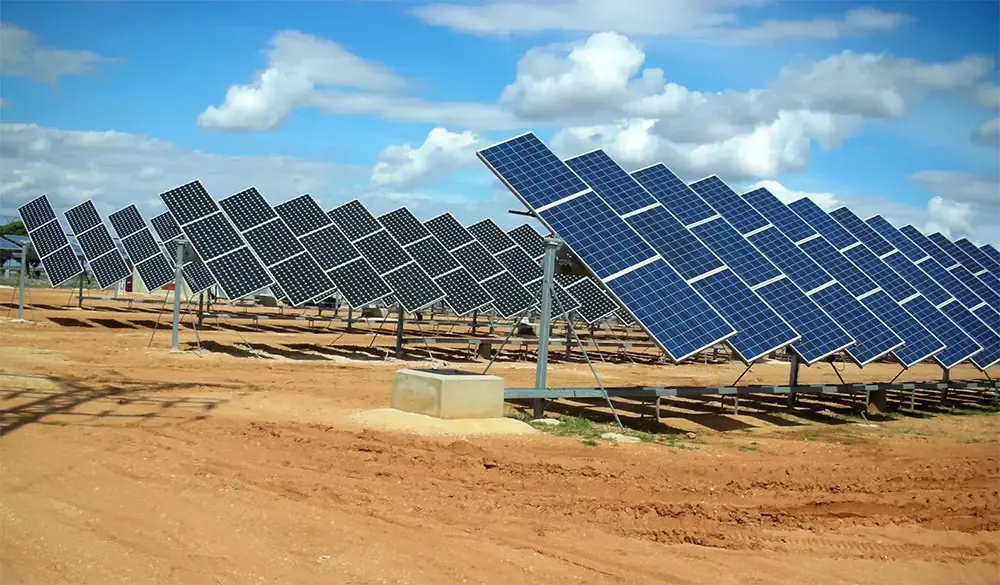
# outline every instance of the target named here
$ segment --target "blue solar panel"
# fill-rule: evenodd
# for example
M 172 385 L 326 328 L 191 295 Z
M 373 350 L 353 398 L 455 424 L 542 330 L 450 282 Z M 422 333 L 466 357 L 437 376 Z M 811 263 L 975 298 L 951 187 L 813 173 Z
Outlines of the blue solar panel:
M 752 287 L 783 275 L 781 272 L 742 236 L 722 217 L 694 227 L 690 230 Z
M 985 244 L 980 246 L 980 250 L 996 264 L 1000 267 L 1000 252 L 995 248 L 989 244 Z
M 651 336 L 670 357 L 677 361 L 736 334 L 734 329 L 671 268 L 594 192 L 576 196 L 589 187 L 531 133 L 488 148 L 477 153 L 484 162 L 543 222 L 563 239 L 571 249 L 608 287 L 637 319 Z M 552 207 L 539 212 L 537 208 L 559 202 Z
M 909 259 L 915 262 L 929 255 L 924 251 L 911 240 L 899 231 L 880 215 L 875 215 L 865 221 L 869 226 Z
M 975 275 L 963 266 L 959 265 L 951 271 L 958 280 L 995 309 L 1000 307 L 1000 294 L 983 279 Z
M 838 249 L 841 250 L 859 241 L 850 232 L 845 229 L 810 199 L 804 198 L 793 202 L 788 206 L 800 217 Z
M 691 188 L 719 213 L 726 217 L 729 222 L 743 235 L 766 226 L 769 222 L 746 201 L 742 199 L 727 185 L 717 177 L 713 176 L 691 184 Z
M 588 189 L 587 185 L 578 177 L 545 145 L 532 133 L 528 133 L 477 152 L 477 154 L 497 176 L 505 184 L 532 209 L 536 209 Z
M 900 253 L 895 253 L 884 258 L 885 263 L 919 291 L 925 297 L 936 306 L 939 306 L 953 297 L 939 285 L 929 276 Z
M 921 249 L 925 253 L 929 255 L 946 268 L 950 269 L 959 262 L 912 225 L 906 225 L 899 229 L 899 231 Z
M 726 339 L 735 333 L 734 329 L 718 316 L 716 312 L 663 261 L 648 264 L 611 281 L 607 285 L 654 338 L 668 343 L 669 353 L 678 361 L 686 358 L 704 348 Z
M 854 295 L 858 297 L 879 287 L 878 285 L 855 265 L 823 238 L 817 238 L 800 244 L 801 249 L 810 257 L 822 266 Z
M 659 253 L 687 280 L 724 266 L 723 262 L 714 254 L 662 206 L 657 207 L 629 217 L 626 221 Z
M 742 360 L 748 363 L 764 354 L 789 344 L 799 336 L 783 320 L 758 297 L 676 218 L 636 182 L 628 173 L 601 151 L 595 151 L 587 155 L 568 160 L 567 164 L 605 201 L 614 200 L 610 205 L 620 213 L 634 213 L 625 219 L 685 280 L 701 278 L 692 284 L 722 316 L 737 328 L 738 335 L 728 341 Z
M 832 211 L 829 215 L 837 221 L 843 227 L 849 231 L 873 252 L 880 257 L 890 252 L 895 248 L 880 236 L 867 224 L 846 208 L 842 207 Z
M 1000 332 L 1000 314 L 994 309 L 987 304 L 984 304 L 970 311 L 995 333 Z
M 790 239 L 794 242 L 798 242 L 804 239 L 818 234 L 813 228 L 778 199 L 765 188 L 760 188 L 743 194 L 742 197 Z
M 787 278 L 783 278 L 755 290 L 759 295 L 782 316 L 802 335 L 802 339 L 792 344 L 792 349 L 809 365 L 853 344 L 854 340 L 828 315 Z
M 738 333 L 728 341 L 744 362 L 749 363 L 779 348 L 799 339 L 801 336 L 729 269 L 698 280 L 692 284 L 693 288 L 709 301 L 736 329 Z
M 981 350 L 980 346 L 957 325 L 943 313 L 932 305 L 926 298 L 919 296 L 905 303 L 905 308 L 921 323 L 925 325 L 946 346 L 945 350 L 935 355 L 934 359 L 945 368 L 952 368 Z
M 966 307 L 972 309 L 980 304 L 984 301 L 970 289 L 963 284 L 951 273 L 932 258 L 928 259 L 917 264 L 924 272 L 938 283 L 943 289 L 951 294 Z
M 928 237 L 932 242 L 974 274 L 984 270 L 983 266 L 953 242 L 940 233 L 934 233 Z
M 892 352 L 905 367 L 910 367 L 928 358 L 944 349 L 944 344 L 936 337 L 916 318 L 894 300 L 884 291 L 879 291 L 865 297 L 862 302 L 904 340 L 905 345 Z
M 954 242 L 959 247 L 973 258 L 997 278 L 1000 278 L 1000 265 L 996 262 L 982 249 L 978 247 L 967 239 L 963 238 Z
M 649 192 L 659 201 L 669 208 L 686 226 L 716 215 L 715 211 L 662 163 L 658 163 L 649 167 L 632 172 L 631 175 Z
M 821 289 L 811 296 L 828 314 L 835 315 L 838 322 L 843 323 L 845 328 L 857 343 L 846 350 L 860 365 L 864 365 L 903 345 L 903 340 L 897 335 L 841 285 L 835 285 Z
M 967 309 L 957 302 L 952 302 L 940 308 L 942 312 L 978 343 L 982 350 L 971 357 L 971 361 L 979 368 L 984 370 L 1000 361 L 1000 337 Z
M 860 268 L 864 273 L 870 277 L 897 302 L 901 302 L 917 294 L 917 290 L 912 287 L 909 283 L 866 247 L 862 245 L 845 251 L 844 255 Z
M 595 193 L 591 192 L 540 213 L 542 220 L 561 236 L 573 251 L 588 264 L 598 278 L 603 279 L 655 256 L 655 251 L 646 243 L 609 207 L 608 208 Z
M 799 287 L 808 292 L 831 281 L 832 277 L 776 228 L 770 228 L 752 235 L 748 239 L 755 246 L 785 274 L 795 282 Z
M 638 183 L 601 149 L 566 160 L 566 164 L 593 189 L 598 192 L 607 204 L 621 215 L 655 204 L 656 199 Z

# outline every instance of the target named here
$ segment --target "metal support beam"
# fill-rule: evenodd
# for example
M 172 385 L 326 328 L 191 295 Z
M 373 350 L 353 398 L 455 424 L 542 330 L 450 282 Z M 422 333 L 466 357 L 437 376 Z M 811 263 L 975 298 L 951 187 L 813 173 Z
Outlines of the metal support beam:
M 20 270 L 19 279 L 19 290 L 18 313 L 18 321 L 24 321 L 24 303 L 26 284 L 26 267 L 28 259 L 28 255 L 29 243 L 23 243 L 21 250 Z
M 799 385 L 799 370 L 800 364 L 798 355 L 792 350 L 790 360 L 789 387 L 793 388 Z M 787 406 L 790 408 L 794 408 L 796 402 L 795 399 L 795 390 L 788 392 L 787 401 Z
M 183 276 L 184 242 L 183 238 L 179 238 L 176 242 L 174 295 L 173 318 L 171 344 L 171 351 L 179 351 L 179 335 L 180 319 L 181 299 L 180 298 L 183 285 L 182 274 Z
M 545 238 L 544 243 L 544 253 L 542 265 L 543 275 L 541 286 L 541 293 L 539 323 L 539 342 L 536 372 L 535 387 L 542 389 L 547 387 L 547 366 L 551 325 L 552 293 L 556 256 L 556 252 L 561 242 L 553 238 Z M 539 418 L 544 417 L 544 411 L 542 399 L 536 398 L 533 403 L 534 417 Z
M 86 271 L 82 271 L 79 278 L 78 301 L 78 308 L 82 308 L 83 306 L 84 295 L 83 291 L 84 287 L 84 280 L 86 275 Z
M 395 355 L 397 359 L 402 359 L 403 355 L 403 340 L 405 321 L 405 313 L 403 307 L 397 304 L 397 311 L 398 313 L 396 329 Z

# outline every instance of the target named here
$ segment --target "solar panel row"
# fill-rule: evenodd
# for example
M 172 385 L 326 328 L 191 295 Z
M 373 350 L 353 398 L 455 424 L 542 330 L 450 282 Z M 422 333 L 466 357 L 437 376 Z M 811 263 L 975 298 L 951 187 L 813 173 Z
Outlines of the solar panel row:
M 104 289 L 116 284 L 129 276 L 130 272 L 119 249 L 115 244 L 108 230 L 92 202 L 88 200 L 66 211 L 64 215 L 73 231 L 100 288 Z M 48 225 L 58 228 L 61 236 L 61 230 L 56 222 Z M 50 232 L 44 228 L 38 232 Z M 46 233 L 46 238 L 55 233 Z
M 46 196 L 43 195 L 21 206 L 18 210 L 21 220 L 27 231 L 30 242 L 36 253 L 50 283 L 54 287 L 82 273 L 84 269 L 64 233 Z

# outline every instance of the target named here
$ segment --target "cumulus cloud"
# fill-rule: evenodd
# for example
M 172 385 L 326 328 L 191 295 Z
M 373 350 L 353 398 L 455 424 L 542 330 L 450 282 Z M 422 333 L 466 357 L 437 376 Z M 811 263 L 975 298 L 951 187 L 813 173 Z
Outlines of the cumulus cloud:
M 1000 116 L 982 123 L 978 127 L 975 132 L 974 138 L 981 143 L 1000 148 Z
M 134 203 L 150 215 L 164 211 L 157 194 L 195 179 L 200 179 L 215 197 L 220 198 L 254 184 L 274 203 L 308 192 L 326 200 L 331 205 L 348 194 L 329 191 L 332 185 L 362 184 L 365 170 L 357 167 L 279 156 L 227 156 L 189 150 L 172 143 L 127 133 L 108 131 L 70 131 L 41 127 L 31 124 L 1 124 L 0 131 L 4 139 L 0 145 L 0 214 L 16 217 L 16 207 L 41 194 L 47 194 L 57 209 L 65 209 L 92 197 L 104 214 Z
M 894 30 L 913 20 L 905 14 L 866 8 L 853 9 L 836 18 L 822 18 L 795 20 L 767 20 L 755 25 L 740 24 L 738 10 L 767 3 L 759 0 L 623 0 L 612 3 L 601 0 L 558 0 L 543 2 L 528 0 L 495 0 L 479 4 L 437 3 L 417 7 L 412 12 L 426 23 L 447 27 L 456 31 L 479 35 L 498 35 L 527 34 L 552 31 L 591 32 L 614 30 L 628 35 L 687 37 L 722 43 L 767 43 L 827 40 Z
M 75 50 L 59 49 L 43 44 L 34 33 L 10 23 L 0 21 L 0 75 L 16 77 L 25 77 L 41 83 L 56 83 L 61 77 L 87 74 L 95 72 L 101 64 L 120 61 L 120 59 L 102 56 L 90 50 Z
M 371 179 L 373 185 L 406 188 L 424 184 L 436 178 L 439 179 L 463 166 L 469 165 L 476 161 L 474 153 L 477 147 L 483 146 L 481 139 L 470 131 L 458 133 L 451 132 L 444 128 L 434 128 L 428 134 L 424 142 L 420 146 L 414 147 L 408 144 L 389 146 L 380 153 L 378 162 L 374 166 Z
M 911 180 L 933 195 L 928 204 L 926 221 L 914 225 L 925 225 L 928 231 L 939 231 L 953 237 L 966 237 L 995 243 L 1000 242 L 1000 174 L 980 174 L 946 171 L 922 171 L 911 175 Z

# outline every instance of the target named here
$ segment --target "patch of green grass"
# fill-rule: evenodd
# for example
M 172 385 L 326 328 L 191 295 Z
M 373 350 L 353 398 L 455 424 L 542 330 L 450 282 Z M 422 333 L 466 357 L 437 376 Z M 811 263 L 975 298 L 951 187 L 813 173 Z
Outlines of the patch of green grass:
M 584 439 L 580 441 L 584 445 L 592 447 L 596 447 L 600 444 L 594 439 Z
M 702 439 L 689 440 L 679 434 L 653 433 L 629 429 L 620 430 L 616 425 L 597 423 L 587 419 L 568 416 L 562 416 L 557 419 L 562 423 L 558 425 L 534 424 L 535 428 L 556 436 L 579 438 L 586 445 L 597 444 L 601 435 L 609 432 L 620 433 L 638 438 L 641 442 L 661 445 L 676 448 L 691 448 L 695 443 L 706 444 Z
M 754 441 L 747 445 L 741 446 L 738 450 L 745 452 L 749 452 L 754 451 L 752 452 L 760 451 L 760 447 L 758 441 Z

